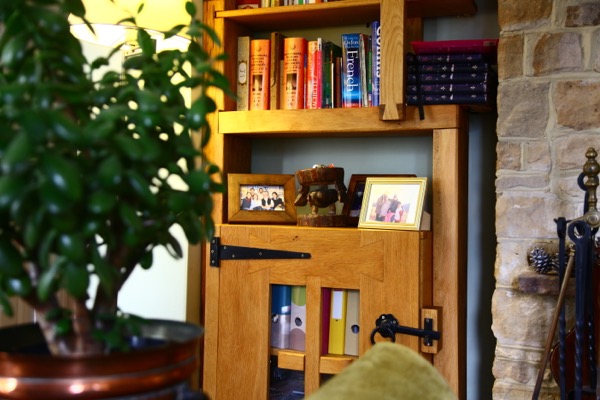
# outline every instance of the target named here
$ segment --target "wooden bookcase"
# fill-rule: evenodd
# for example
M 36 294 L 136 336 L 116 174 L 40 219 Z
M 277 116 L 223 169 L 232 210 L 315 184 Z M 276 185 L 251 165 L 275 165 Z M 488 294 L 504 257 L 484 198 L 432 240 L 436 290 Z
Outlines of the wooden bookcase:
M 210 266 L 210 246 L 191 247 L 189 252 L 187 317 L 189 321 L 204 324 L 206 332 L 203 345 L 202 388 L 214 400 L 239 398 L 268 399 L 268 362 L 273 351 L 269 349 L 270 303 L 269 284 L 305 285 L 307 289 L 306 352 L 280 351 L 275 353 L 286 367 L 304 371 L 306 395 L 318 389 L 323 374 L 339 372 L 353 357 L 320 355 L 320 335 L 321 287 L 360 289 L 361 354 L 370 347 L 370 333 L 380 313 L 393 313 L 402 325 L 419 327 L 426 308 L 439 309 L 442 345 L 437 354 L 426 354 L 417 337 L 397 335 L 395 340 L 423 353 L 443 375 L 461 399 L 466 392 L 466 208 L 468 117 L 466 110 L 456 105 L 425 106 L 425 120 L 420 120 L 416 108 L 404 106 L 403 54 L 406 35 L 420 26 L 417 17 L 473 14 L 476 10 L 473 0 L 349 0 L 324 3 L 237 11 L 234 0 L 204 0 L 203 4 L 204 22 L 215 29 L 222 39 L 225 52 L 236 57 L 237 36 L 282 29 L 313 28 L 367 23 L 382 16 L 382 106 L 377 108 L 304 110 L 235 111 L 235 101 L 219 93 L 213 94 L 220 110 L 211 121 L 213 132 L 207 156 L 227 173 L 251 173 L 252 143 L 254 138 L 384 136 L 427 135 L 432 137 L 432 232 L 360 230 L 356 228 L 312 228 L 288 226 L 227 224 L 226 196 L 215 197 L 215 218 L 218 236 L 223 244 L 312 253 L 311 260 L 222 261 L 219 267 Z M 232 58 L 221 66 L 235 87 L 236 63 Z

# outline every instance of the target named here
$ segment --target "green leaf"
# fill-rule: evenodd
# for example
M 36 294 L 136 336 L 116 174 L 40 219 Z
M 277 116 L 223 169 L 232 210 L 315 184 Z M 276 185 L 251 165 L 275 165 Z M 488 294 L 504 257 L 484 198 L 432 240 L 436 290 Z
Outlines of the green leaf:
M 187 120 L 190 128 L 194 129 L 198 129 L 203 126 L 208 122 L 206 118 L 208 114 L 213 112 L 217 110 L 216 104 L 213 99 L 207 96 L 201 96 L 193 103 L 189 110 L 187 114 Z
M 86 297 L 89 284 L 89 275 L 86 266 L 84 265 L 72 263 L 68 263 L 63 272 L 62 286 L 74 297 L 78 299 L 82 299 Z
M 148 269 L 152 267 L 153 261 L 153 252 L 151 251 L 146 251 L 143 255 L 140 260 L 140 266 L 144 269 Z
M 88 209 L 94 214 L 101 215 L 109 213 L 115 206 L 117 202 L 117 198 L 112 194 L 108 192 L 104 191 L 97 191 L 91 195 L 89 200 L 87 204 Z
M 192 17 L 194 17 L 196 14 L 196 8 L 195 4 L 191 1 L 187 1 L 185 4 L 185 8 L 187 13 Z
M 58 274 L 60 269 L 60 264 L 64 261 L 61 259 L 57 259 L 51 264 L 49 268 L 43 271 L 38 282 L 37 289 L 37 294 L 38 298 L 42 301 L 46 301 L 53 292 L 56 287 Z
M 153 207 L 158 206 L 158 200 L 152 192 L 150 188 L 150 183 L 136 170 L 129 170 L 126 174 L 129 182 L 133 190 L 139 197 L 143 201 L 147 204 Z
M 23 263 L 24 261 L 20 253 L 11 242 L 6 239 L 0 238 L 0 274 L 10 277 L 16 277 L 23 273 Z
M 63 234 L 59 235 L 58 240 L 58 248 L 59 252 L 63 255 L 69 260 L 75 263 L 81 263 L 85 261 L 85 257 L 86 253 L 85 248 L 85 243 L 81 235 L 77 232 L 72 234 Z
M 83 189 L 83 184 L 80 172 L 75 163 L 54 154 L 47 154 L 43 156 L 42 165 L 45 174 L 47 178 L 51 183 L 55 189 L 68 198 L 72 200 L 78 200 L 82 197 Z
M 31 293 L 32 287 L 31 282 L 27 275 L 23 274 L 22 276 L 7 279 L 6 281 L 7 287 L 9 292 L 19 296 L 27 296 Z
M 100 163 L 98 170 L 98 176 L 101 184 L 106 188 L 110 188 L 116 186 L 120 184 L 122 180 L 122 172 L 123 168 L 121 163 L 118 157 L 114 155 L 111 155 Z
M 31 156 L 33 151 L 33 147 L 28 135 L 25 131 L 21 131 L 11 141 L 3 155 L 0 162 L 0 166 L 3 173 L 7 174 L 12 172 L 17 173 L 20 171 L 26 162 Z
M 194 194 L 204 194 L 208 192 L 210 188 L 210 180 L 209 176 L 205 172 L 200 170 L 196 170 L 191 172 L 187 175 L 184 178 L 189 187 L 189 191 Z
M 139 231 L 142 230 L 143 226 L 142 222 L 140 218 L 137 214 L 135 210 L 129 204 L 125 203 L 119 203 L 118 207 L 121 218 L 123 221 L 124 225 L 135 231 Z
M 4 314 L 9 317 L 12 317 L 14 313 L 13 312 L 12 304 L 10 303 L 10 299 L 2 289 L 0 289 L 0 305 Z
M 150 55 L 154 54 L 155 50 L 155 42 L 151 37 L 146 31 L 142 29 L 138 29 L 138 34 L 137 36 L 140 47 L 145 55 Z
M 92 258 L 94 269 L 94 273 L 98 276 L 101 287 L 108 296 L 112 296 L 115 288 L 117 284 L 119 278 L 119 274 L 115 267 L 107 263 L 100 255 L 97 248 L 94 248 Z
M 76 122 L 69 118 L 62 112 L 54 112 L 50 117 L 52 128 L 58 137 L 66 141 L 74 143 L 78 143 L 82 138 L 81 130 L 80 129 Z
M 18 176 L 12 175 L 7 175 L 0 177 L 0 210 L 4 209 L 8 209 L 13 202 L 22 194 L 25 189 L 27 183 L 23 179 Z
M 43 220 L 45 215 L 45 211 L 43 208 L 39 208 L 32 213 L 26 221 L 24 225 L 23 231 L 23 235 L 25 244 L 27 248 L 32 248 L 37 245 L 40 239 L 41 231 L 43 227 Z

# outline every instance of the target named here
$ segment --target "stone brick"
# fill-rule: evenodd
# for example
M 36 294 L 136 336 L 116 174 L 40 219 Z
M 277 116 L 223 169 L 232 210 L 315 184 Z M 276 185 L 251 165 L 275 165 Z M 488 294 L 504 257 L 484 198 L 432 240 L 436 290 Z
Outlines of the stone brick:
M 537 372 L 537 367 L 533 365 L 521 362 L 510 361 L 496 358 L 492 370 L 493 374 L 496 379 L 505 379 L 524 384 L 530 382 Z
M 496 229 L 497 237 L 502 238 L 545 238 L 554 237 L 556 229 L 553 219 L 563 214 L 561 201 L 557 198 L 549 194 L 539 193 L 534 193 L 530 194 L 524 193 L 504 192 L 497 198 L 496 209 Z
M 500 80 L 513 78 L 523 76 L 523 58 L 524 40 L 523 35 L 519 34 L 517 35 L 505 35 L 500 38 L 498 46 L 498 76 Z
M 544 138 L 549 116 L 548 93 L 550 85 L 545 82 L 540 83 L 530 82 L 509 81 L 500 83 L 498 91 L 498 114 L 497 133 L 500 138 L 506 137 Z
M 571 128 L 575 130 L 582 130 L 600 128 L 600 87 L 600 79 L 589 80 L 567 81 L 557 82 L 553 97 L 553 102 L 557 117 L 557 124 L 561 126 Z
M 542 189 L 548 187 L 549 181 L 549 176 L 546 174 L 505 174 L 499 175 L 496 181 L 496 187 L 498 191 L 518 188 L 525 189 Z
M 552 165 L 551 150 L 549 143 L 545 140 L 531 141 L 526 143 L 524 148 L 525 160 L 524 168 L 528 171 L 537 171 L 546 172 L 550 171 Z
M 575 32 L 560 32 L 556 33 L 550 33 L 542 35 L 535 44 L 533 52 L 533 65 L 534 75 L 538 76 L 567 71 L 579 71 L 583 70 L 583 52 L 580 33 Z
M 499 345 L 527 346 L 543 349 L 556 304 L 556 297 L 550 296 L 524 295 L 511 290 L 497 289 L 494 293 L 492 299 L 492 313 L 495 317 L 491 328 Z M 506 316 L 519 316 L 518 320 Z
M 533 386 L 515 385 L 509 382 L 496 381 L 493 386 L 492 393 L 494 400 L 529 400 L 532 398 Z M 549 389 L 543 387 L 539 399 L 544 400 L 560 400 L 560 393 L 558 393 L 558 389 L 555 387 Z
M 521 143 L 517 142 L 501 141 L 498 142 L 496 147 L 497 151 L 497 170 L 520 170 L 522 166 L 521 159 Z
M 550 22 L 553 5 L 553 0 L 530 0 L 526 1 L 518 0 L 498 0 L 498 19 L 501 31 L 510 31 L 536 28 L 544 25 Z
M 588 133 L 579 133 L 562 136 L 556 139 L 554 143 L 555 155 L 555 167 L 559 170 L 574 170 L 581 171 L 586 161 L 586 152 L 591 147 L 595 148 L 599 153 L 600 151 L 600 134 Z M 596 121 L 597 126 L 600 127 L 600 119 Z M 600 153 L 598 158 L 600 163 Z
M 568 6 L 566 10 L 566 17 L 565 26 L 570 27 L 593 26 L 600 25 L 600 3 L 596 2 L 591 2 L 583 4 Z
M 600 72 L 600 29 L 596 29 L 592 34 L 591 57 L 590 56 L 591 67 L 595 72 Z
M 531 244 L 532 240 L 508 240 L 500 239 L 496 249 L 497 254 L 494 277 L 495 277 L 497 286 L 502 287 L 514 287 L 517 279 L 520 274 L 527 272 L 531 270 L 528 265 L 527 257 Z

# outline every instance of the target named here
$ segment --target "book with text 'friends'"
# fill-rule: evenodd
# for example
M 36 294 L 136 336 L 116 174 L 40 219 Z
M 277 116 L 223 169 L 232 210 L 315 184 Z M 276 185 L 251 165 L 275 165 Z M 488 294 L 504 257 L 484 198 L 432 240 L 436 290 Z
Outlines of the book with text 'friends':
M 306 325 L 306 286 L 291 286 L 291 317 L 290 340 L 290 349 L 301 351 L 305 351 Z
M 343 355 L 345 350 L 345 335 L 347 312 L 347 290 L 343 289 L 332 289 L 331 298 L 331 305 L 329 331 L 329 340 L 328 353 L 331 354 Z
M 287 37 L 284 39 L 283 64 L 283 109 L 304 109 L 305 72 L 306 39 L 301 37 Z
M 318 109 L 322 108 L 322 81 L 323 77 L 322 62 L 323 64 L 322 55 L 323 51 L 322 46 L 322 38 L 315 39 L 307 42 L 306 76 L 306 109 Z
M 249 92 L 248 88 L 249 66 L 250 44 L 250 36 L 238 36 L 237 59 L 237 102 L 236 111 L 245 111 L 249 109 Z
M 270 95 L 269 96 L 270 76 L 270 40 L 266 39 L 252 39 L 250 42 L 250 68 L 249 107 L 250 110 L 265 110 L 269 109 Z
M 285 349 L 289 348 L 290 344 L 291 312 L 291 286 L 287 285 L 271 285 L 271 326 L 270 345 L 276 348 Z
M 347 108 L 354 108 L 366 106 L 364 99 L 366 96 L 366 58 L 365 45 L 366 35 L 359 33 L 352 33 L 348 34 L 342 34 L 342 54 L 341 77 L 341 85 L 342 107 Z

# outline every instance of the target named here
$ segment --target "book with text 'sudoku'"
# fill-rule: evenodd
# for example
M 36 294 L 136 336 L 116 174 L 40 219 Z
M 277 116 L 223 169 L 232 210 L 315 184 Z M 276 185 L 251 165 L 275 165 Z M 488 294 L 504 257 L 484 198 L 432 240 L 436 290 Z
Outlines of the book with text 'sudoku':
M 245 111 L 249 109 L 248 101 L 249 101 L 248 81 L 249 75 L 249 65 L 250 43 L 250 36 L 238 36 L 237 61 L 237 103 L 236 110 L 241 111 Z
M 266 39 L 252 39 L 250 42 L 250 69 L 249 110 L 265 110 L 269 109 L 269 105 L 270 97 L 269 93 L 270 79 L 270 40 Z
M 322 57 L 323 53 L 322 44 L 322 38 L 315 39 L 307 42 L 306 76 L 306 109 L 318 109 L 322 108 L 322 83 L 323 75 L 322 64 L 323 62 Z
M 283 109 L 304 109 L 305 71 L 306 39 L 301 37 L 286 37 L 284 40 L 284 50 L 283 55 L 284 59 L 283 66 Z
M 352 33 L 348 34 L 342 34 L 342 48 L 341 83 L 342 107 L 347 108 L 351 108 L 362 107 L 366 105 L 364 100 L 366 96 L 366 39 L 367 35 L 359 33 Z

